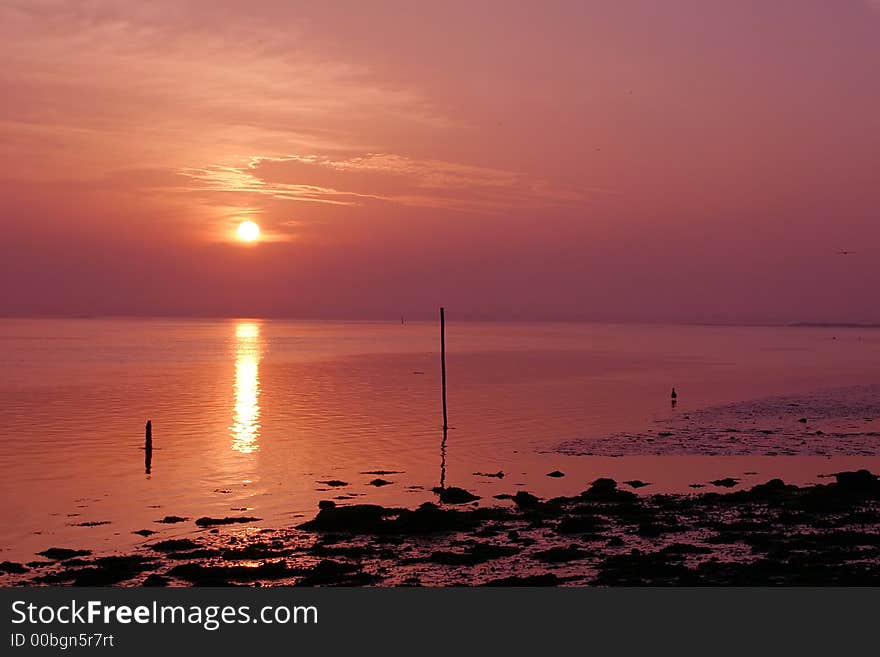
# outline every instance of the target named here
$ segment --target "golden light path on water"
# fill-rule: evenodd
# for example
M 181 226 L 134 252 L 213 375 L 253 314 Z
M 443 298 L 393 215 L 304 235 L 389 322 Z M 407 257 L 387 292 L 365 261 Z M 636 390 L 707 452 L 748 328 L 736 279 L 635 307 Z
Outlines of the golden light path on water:
M 260 413 L 259 398 L 260 394 L 259 363 L 261 358 L 260 325 L 254 322 L 238 322 L 235 326 L 235 374 L 233 386 L 234 399 L 233 416 L 233 423 L 230 429 L 233 440 L 232 445 L 233 450 L 246 454 L 255 452 L 259 449 L 260 421 Z

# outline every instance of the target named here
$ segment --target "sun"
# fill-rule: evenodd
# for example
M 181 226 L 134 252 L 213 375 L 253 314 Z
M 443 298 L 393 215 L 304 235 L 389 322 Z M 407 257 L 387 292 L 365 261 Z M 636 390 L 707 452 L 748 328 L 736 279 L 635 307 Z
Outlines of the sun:
M 260 236 L 260 227 L 254 221 L 244 221 L 239 224 L 237 230 L 237 235 L 239 239 L 245 242 L 254 242 L 258 240 Z

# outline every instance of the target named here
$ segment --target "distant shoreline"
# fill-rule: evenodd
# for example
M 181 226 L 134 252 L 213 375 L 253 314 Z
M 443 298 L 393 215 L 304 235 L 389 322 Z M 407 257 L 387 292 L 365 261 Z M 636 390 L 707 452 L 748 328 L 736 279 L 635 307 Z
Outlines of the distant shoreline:
M 862 323 L 832 323 L 810 322 L 800 322 L 787 325 L 794 328 L 835 328 L 858 329 L 873 329 L 880 328 L 880 324 Z

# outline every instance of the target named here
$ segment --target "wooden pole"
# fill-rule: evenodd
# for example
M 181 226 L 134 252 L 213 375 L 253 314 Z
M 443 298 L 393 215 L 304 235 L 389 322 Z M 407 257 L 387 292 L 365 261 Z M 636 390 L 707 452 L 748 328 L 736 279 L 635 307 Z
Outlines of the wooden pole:
M 150 475 L 151 471 L 152 447 L 152 430 L 151 421 L 147 420 L 145 427 L 145 444 L 144 448 L 145 452 L 145 473 Z
M 445 315 L 444 308 L 440 307 L 440 314 L 441 342 L 441 372 L 442 394 L 443 426 L 444 431 L 448 429 L 447 404 L 446 375 L 446 360 L 445 337 Z

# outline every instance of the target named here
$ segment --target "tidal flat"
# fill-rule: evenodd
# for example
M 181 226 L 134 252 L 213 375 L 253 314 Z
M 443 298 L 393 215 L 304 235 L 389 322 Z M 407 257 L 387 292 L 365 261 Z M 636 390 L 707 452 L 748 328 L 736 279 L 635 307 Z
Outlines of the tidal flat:
M 244 516 L 183 520 L 203 528 L 198 535 L 157 540 L 143 531 L 144 542 L 132 553 L 96 554 L 87 546 L 50 546 L 29 563 L 0 562 L 0 584 L 18 586 L 59 585 L 112 586 L 483 586 L 880 585 L 880 477 L 865 469 L 832 474 L 825 483 L 797 487 L 776 479 L 737 491 L 641 495 L 629 490 L 636 487 L 603 477 L 589 482 L 579 495 L 544 499 L 522 490 L 481 501 L 462 489 L 436 489 L 437 501 L 410 508 L 365 504 L 340 505 L 330 499 L 321 502 L 315 517 L 278 528 L 261 526 L 259 518 Z

